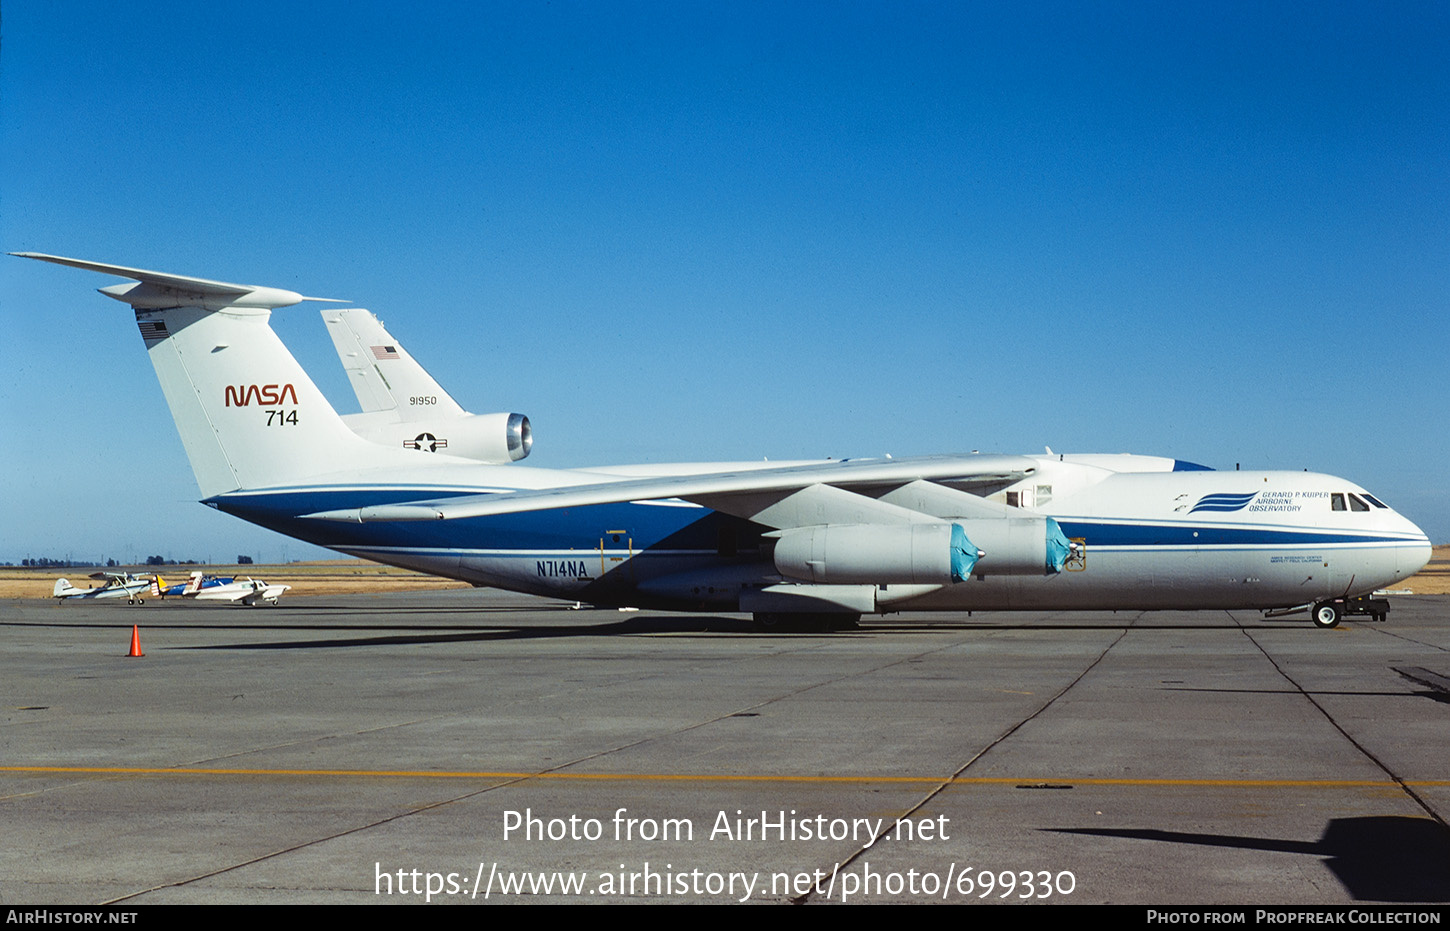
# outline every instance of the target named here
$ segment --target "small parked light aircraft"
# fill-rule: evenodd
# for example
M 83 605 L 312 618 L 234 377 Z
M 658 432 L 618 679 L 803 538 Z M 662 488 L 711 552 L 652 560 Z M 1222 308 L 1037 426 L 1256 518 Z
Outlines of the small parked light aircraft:
M 250 606 L 263 602 L 275 604 L 286 590 L 290 590 L 290 586 L 270 584 L 260 580 L 210 576 L 198 571 L 191 573 L 187 582 L 168 586 L 160 576 L 155 577 L 152 587 L 152 594 L 161 597 L 183 597 L 197 600 L 244 604 Z
M 1305 472 L 1215 471 L 1180 460 L 1126 455 L 951 455 L 902 459 L 611 466 L 556 471 L 518 465 L 533 442 L 527 419 L 517 414 L 468 415 L 362 310 L 323 313 L 364 412 L 340 417 L 267 324 L 272 310 L 310 299 L 294 292 L 32 253 L 16 255 L 132 279 L 100 292 L 131 305 L 206 504 L 279 532 L 345 553 L 478 584 L 604 605 L 753 613 L 759 622 L 850 623 L 861 615 L 902 610 L 1309 609 L 1316 625 L 1333 628 L 1359 597 L 1413 574 L 1429 560 L 1430 544 L 1420 529 L 1362 488 L 1339 477 Z
M 56 581 L 53 590 L 53 597 L 60 600 L 83 599 L 104 599 L 125 597 L 129 603 L 144 603 L 144 596 L 149 589 L 150 583 L 148 579 L 135 576 L 126 572 L 95 572 L 90 574 L 89 578 L 105 582 L 103 586 L 83 589 L 74 587 L 68 579 L 61 578 Z
M 232 583 L 235 579 L 231 577 L 210 576 L 199 572 L 192 572 L 187 582 L 170 584 L 159 574 L 153 576 L 150 588 L 151 595 L 156 598 L 179 597 L 195 594 L 193 587 L 197 582 L 200 575 L 200 588 L 210 588 Z

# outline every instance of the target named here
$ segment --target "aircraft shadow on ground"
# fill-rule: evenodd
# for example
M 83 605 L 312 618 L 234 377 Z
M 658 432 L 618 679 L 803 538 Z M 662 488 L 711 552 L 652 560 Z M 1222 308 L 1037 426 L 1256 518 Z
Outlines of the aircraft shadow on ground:
M 1170 843 L 1305 854 L 1327 858 L 1324 862 L 1355 900 L 1397 902 L 1450 902 L 1450 833 L 1445 826 L 1427 817 L 1373 816 L 1331 820 L 1319 841 L 1310 842 L 1239 836 L 1141 829 L 1047 829 L 1052 832 L 1135 839 Z
M 1427 698 L 1442 703 L 1450 704 L 1450 693 L 1432 688 L 1423 688 L 1408 692 L 1398 691 L 1334 690 L 1312 689 L 1302 691 L 1290 688 L 1276 689 L 1246 689 L 1170 687 L 1162 690 L 1222 694 L 1306 695 L 1317 696 L 1412 698 Z
M 822 629 L 816 627 L 760 629 L 750 618 L 698 614 L 670 615 L 652 614 L 604 621 L 605 610 L 579 612 L 577 623 L 523 624 L 471 623 L 472 610 L 447 609 L 406 612 L 409 617 L 430 613 L 437 616 L 427 623 L 389 624 L 383 618 L 397 619 L 397 609 L 375 612 L 337 609 L 309 611 L 305 622 L 291 614 L 287 620 L 259 621 L 252 614 L 242 624 L 223 617 L 142 622 L 142 630 L 204 630 L 218 635 L 226 631 L 274 630 L 280 632 L 374 633 L 364 636 L 240 643 L 219 643 L 179 647 L 175 649 L 268 650 L 363 647 L 371 646 L 659 634 L 760 637 L 851 636 L 886 634 L 895 637 L 933 634 L 946 630 L 981 632 L 1095 630 L 1169 631 L 1239 629 L 1235 623 L 1194 626 L 1117 621 L 1019 624 L 970 621 L 866 621 L 862 626 Z M 73 626 L 93 628 L 100 625 L 17 622 L 5 626 Z M 337 623 L 326 623 L 328 617 L 337 617 Z M 480 613 L 497 614 L 495 610 L 485 609 Z M 130 617 L 127 623 L 109 626 L 130 627 Z M 376 612 L 377 621 L 365 616 Z
M 472 625 L 466 630 L 458 630 L 459 625 L 447 625 L 454 633 L 399 633 L 373 636 L 203 645 L 177 648 L 203 650 L 277 650 L 362 647 L 387 645 L 430 644 L 561 638 L 566 637 L 605 637 L 626 635 L 687 634 L 736 635 L 758 637 L 776 635 L 754 631 L 750 620 L 688 615 L 679 617 L 657 616 L 625 619 L 607 623 L 568 625 L 533 625 L 525 627 L 503 626 L 484 628 Z M 852 631 L 819 633 L 815 636 L 857 633 Z M 349 628 L 327 627 L 313 630 L 345 630 Z M 278 626 L 280 630 L 297 628 Z
M 566 637 L 597 637 L 660 634 L 760 637 L 855 636 L 884 633 L 894 636 L 926 634 L 943 630 L 1007 630 L 1122 629 L 1121 623 L 1094 625 L 1004 625 L 985 623 L 869 623 L 865 626 L 822 629 L 813 627 L 760 629 L 748 618 L 705 615 L 650 615 L 607 622 L 589 623 L 587 613 L 578 624 L 512 625 L 481 625 L 464 623 L 417 625 L 402 628 L 389 625 L 263 624 L 158 624 L 149 626 L 216 630 L 298 630 L 325 631 L 397 630 L 396 633 L 359 637 L 337 637 L 321 639 L 198 645 L 179 649 L 268 650 L 363 647 L 369 646 L 544 639 Z M 1181 626 L 1163 625 L 1163 630 L 1183 630 Z

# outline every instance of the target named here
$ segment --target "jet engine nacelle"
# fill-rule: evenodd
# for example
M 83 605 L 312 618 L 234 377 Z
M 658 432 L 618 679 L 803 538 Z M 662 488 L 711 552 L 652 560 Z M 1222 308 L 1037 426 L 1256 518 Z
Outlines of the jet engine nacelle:
M 436 422 L 426 419 L 404 422 L 381 422 L 371 414 L 346 415 L 342 418 L 354 432 L 368 441 L 388 446 L 401 446 L 426 452 L 437 452 L 487 463 L 504 464 L 522 459 L 530 453 L 533 440 L 531 426 L 527 417 L 517 413 L 493 413 L 478 415 L 469 414 L 459 417 L 440 417 Z
M 963 519 L 959 521 L 971 540 L 980 547 L 983 554 L 973 570 L 976 575 L 1047 575 L 1061 572 L 1071 548 L 1057 521 L 1049 516 Z
M 897 525 L 828 525 L 790 529 L 771 534 L 777 538 L 773 559 L 778 572 L 789 578 L 814 583 L 909 583 L 944 584 L 968 579 L 979 553 L 959 523 L 923 522 Z

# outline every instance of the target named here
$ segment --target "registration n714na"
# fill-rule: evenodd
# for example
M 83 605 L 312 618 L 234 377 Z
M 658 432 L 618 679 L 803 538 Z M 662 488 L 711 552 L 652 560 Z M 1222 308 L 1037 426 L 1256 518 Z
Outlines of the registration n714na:
M 313 299 L 282 289 L 242 285 L 33 253 L 15 254 L 130 279 L 100 292 L 130 305 L 207 505 L 293 537 L 356 556 L 483 585 L 601 605 L 750 613 L 762 624 L 847 625 L 863 615 L 907 610 L 1308 609 L 1315 624 L 1332 628 L 1359 597 L 1416 573 L 1431 556 L 1425 533 L 1373 495 L 1345 479 L 1307 472 L 1216 471 L 1179 460 L 1137 455 L 962 455 L 828 461 L 662 464 L 555 470 L 519 466 L 534 442 L 528 419 L 516 413 L 473 415 L 454 402 L 366 310 L 322 311 L 363 411 L 339 416 L 269 326 L 271 310 Z

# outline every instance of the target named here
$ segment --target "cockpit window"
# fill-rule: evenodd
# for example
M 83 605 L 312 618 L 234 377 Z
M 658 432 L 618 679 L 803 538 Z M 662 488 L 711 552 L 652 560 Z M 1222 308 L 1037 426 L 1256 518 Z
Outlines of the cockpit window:
M 1351 510 L 1356 511 L 1366 512 L 1370 510 L 1370 506 L 1354 494 L 1350 493 L 1348 496 Z
M 1367 493 L 1362 493 L 1363 498 L 1376 507 L 1381 508 L 1388 509 L 1386 505 L 1373 496 Z
M 1346 507 L 1344 495 L 1340 493 L 1333 493 L 1331 496 L 1331 507 L 1333 511 L 1345 511 Z

